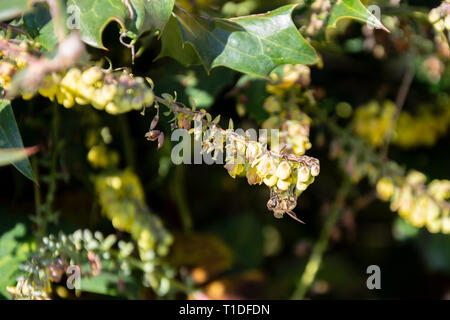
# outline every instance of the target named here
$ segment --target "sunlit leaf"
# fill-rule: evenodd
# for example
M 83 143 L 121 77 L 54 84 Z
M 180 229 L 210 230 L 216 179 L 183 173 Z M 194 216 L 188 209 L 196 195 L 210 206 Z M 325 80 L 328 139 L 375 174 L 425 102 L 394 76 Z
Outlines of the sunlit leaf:
M 238 71 L 263 77 L 267 76 L 276 66 L 284 64 L 313 64 L 317 62 L 317 55 L 313 47 L 301 36 L 292 20 L 291 14 L 298 5 L 288 5 L 267 13 L 228 19 L 217 19 L 194 16 L 177 6 L 162 36 L 162 51 L 160 56 L 171 56 L 185 65 L 201 63 L 208 71 L 217 66 L 224 66 Z
M 328 22 L 328 27 L 336 27 L 337 22 L 342 19 L 353 19 L 361 21 L 365 23 L 369 23 L 373 26 L 378 29 L 382 29 L 387 30 L 379 20 L 362 4 L 360 0 L 338 0 L 331 10 L 330 15 Z
M 22 139 L 19 132 L 12 108 L 8 100 L 2 100 L 0 103 L 0 150 L 11 149 L 23 149 L 25 153 L 29 154 L 31 150 L 24 149 Z M 23 175 L 32 180 L 37 181 L 31 167 L 30 162 L 27 158 L 20 157 L 16 159 L 13 158 L 18 154 L 13 155 L 13 151 L 6 151 L 0 158 L 2 160 L 7 159 L 7 153 L 10 152 L 9 156 L 12 160 L 11 162 Z
M 30 8 L 31 0 L 0 0 L 0 21 L 7 20 L 14 18 Z

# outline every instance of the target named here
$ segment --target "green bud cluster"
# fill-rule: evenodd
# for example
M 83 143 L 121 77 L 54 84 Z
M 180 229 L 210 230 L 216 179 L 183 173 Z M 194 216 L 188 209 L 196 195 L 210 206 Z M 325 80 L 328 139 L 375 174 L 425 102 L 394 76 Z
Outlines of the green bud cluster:
M 102 211 L 112 222 L 114 228 L 122 231 L 129 232 L 138 245 L 140 256 L 142 260 L 153 260 L 157 255 L 164 256 L 168 253 L 170 246 L 173 241 L 173 237 L 164 227 L 161 220 L 156 216 L 150 213 L 145 201 L 144 191 L 138 177 L 129 169 L 122 172 L 118 172 L 99 175 L 94 178 L 94 183 L 96 191 L 98 195 Z
M 51 282 L 59 283 L 69 266 L 80 266 L 86 263 L 91 267 L 87 270 L 83 269 L 81 273 L 82 277 L 100 275 L 102 268 L 102 261 L 112 261 L 113 257 L 111 253 L 112 247 L 116 244 L 117 240 L 116 236 L 112 234 L 106 237 L 100 232 L 93 233 L 87 230 L 78 230 L 72 234 L 67 235 L 61 232 L 58 236 L 52 235 L 43 238 L 36 251 L 31 254 L 30 258 L 21 265 L 20 269 L 23 275 L 18 278 L 16 286 L 7 287 L 7 291 L 16 299 L 28 299 L 37 300 L 50 299 L 52 292 Z

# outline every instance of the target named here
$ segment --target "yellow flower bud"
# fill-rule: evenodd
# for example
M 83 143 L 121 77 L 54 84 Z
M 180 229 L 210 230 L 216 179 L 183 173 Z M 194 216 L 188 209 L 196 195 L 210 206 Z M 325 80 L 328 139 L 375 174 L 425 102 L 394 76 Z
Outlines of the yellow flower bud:
M 259 143 L 252 141 L 253 142 L 249 142 L 247 148 L 246 153 L 246 157 L 249 163 L 252 163 L 261 153 L 261 149 Z
M 438 9 L 437 8 L 433 8 L 435 9 L 432 9 L 429 13 L 428 17 L 430 22 L 433 23 L 437 22 L 440 18 L 440 13 Z
M 95 87 L 94 87 L 83 82 L 78 82 L 77 91 L 82 97 L 83 98 L 87 100 L 93 98 L 95 94 Z
M 65 86 L 73 90 L 77 89 L 77 85 L 81 77 L 81 72 L 80 70 L 76 68 L 73 68 L 69 70 L 63 78 L 61 82 L 61 86 Z
M 91 67 L 83 72 L 81 76 L 81 80 L 88 85 L 92 85 L 103 78 L 103 74 L 100 68 L 98 67 Z
M 311 175 L 314 177 L 318 176 L 320 172 L 320 166 L 318 165 L 313 165 L 311 168 Z
M 114 102 L 110 102 L 106 105 L 105 110 L 105 111 L 111 114 L 117 114 L 119 113 L 119 109 L 115 103 Z
M 296 187 L 297 191 L 301 191 L 301 192 L 305 191 L 308 187 L 308 184 L 300 182 L 299 180 L 296 185 Z
M 426 182 L 426 177 L 423 173 L 416 171 L 412 171 L 407 175 L 406 179 L 407 183 L 414 185 L 418 184 L 422 184 Z
M 387 178 L 382 178 L 376 183 L 376 188 L 379 198 L 384 201 L 388 201 L 392 196 L 394 192 L 394 185 L 391 179 Z
M 249 184 L 252 185 L 257 184 L 261 184 L 263 181 L 263 179 L 257 175 L 257 172 L 255 167 L 250 167 L 247 172 L 246 176 Z
M 442 223 L 442 232 L 446 234 L 450 234 L 450 216 L 447 216 L 443 218 Z
M 244 167 L 242 164 L 236 163 L 230 163 L 232 162 L 228 163 L 224 166 L 228 171 L 229 175 L 233 178 L 237 178 L 235 177 L 240 174 L 244 171 Z
M 442 221 L 440 220 L 436 220 L 429 222 L 426 226 L 429 232 L 432 233 L 437 233 L 441 231 L 442 223 Z
M 307 166 L 303 166 L 298 169 L 298 174 L 297 178 L 300 183 L 306 183 L 310 178 L 311 177 L 310 170 Z
M 280 179 L 284 180 L 288 179 L 291 173 L 291 169 L 290 165 L 288 161 L 283 161 L 278 165 L 275 175 Z
M 280 190 L 284 191 L 288 190 L 291 184 L 290 181 L 279 179 L 278 178 L 277 184 L 277 188 Z
M 268 187 L 272 187 L 276 185 L 278 180 L 277 176 L 275 175 L 270 175 L 263 179 L 263 181 Z
M 275 167 L 273 159 L 267 153 L 263 155 L 259 158 L 260 159 L 254 160 L 258 163 L 256 165 L 257 173 L 261 178 L 265 178 L 268 175 L 270 175 L 274 173 L 275 169 Z M 253 163 L 252 166 L 254 166 Z
M 70 108 L 74 106 L 74 100 L 72 96 L 67 96 L 66 99 L 64 99 L 62 103 L 65 108 Z

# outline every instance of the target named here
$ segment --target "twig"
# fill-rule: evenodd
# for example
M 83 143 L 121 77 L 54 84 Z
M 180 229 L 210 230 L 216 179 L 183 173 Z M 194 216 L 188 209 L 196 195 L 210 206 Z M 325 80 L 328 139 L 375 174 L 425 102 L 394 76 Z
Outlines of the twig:
M 173 186 L 173 190 L 175 197 L 175 201 L 176 201 L 181 220 L 184 232 L 190 232 L 192 229 L 192 225 L 193 225 L 191 216 L 185 191 L 185 174 L 183 166 L 176 166 L 175 171 Z
M 17 33 L 25 35 L 29 37 L 30 36 L 28 32 L 21 28 L 14 26 L 8 24 L 3 22 L 0 22 L 0 28 L 10 30 Z
M 119 38 L 120 43 L 126 47 L 130 49 L 131 49 L 131 54 L 132 62 L 133 66 L 135 62 L 135 55 L 136 57 L 135 51 L 135 47 L 132 40 L 129 44 L 124 41 L 124 38 L 127 37 L 126 33 L 122 33 Z
M 396 105 L 396 110 L 395 114 L 387 131 L 384 137 L 384 141 L 383 146 L 381 152 L 382 158 L 386 159 L 388 152 L 389 146 L 398 120 L 406 100 L 407 96 L 409 92 L 412 81 L 413 81 L 415 72 L 413 63 L 409 63 L 405 71 L 399 91 L 398 91 L 395 103 Z
M 124 149 L 127 166 L 128 166 L 134 169 L 136 168 L 136 161 L 134 153 L 134 144 L 132 136 L 130 131 L 130 127 L 126 115 L 123 114 L 118 117 L 122 133 L 122 135 L 124 143 Z
M 309 259 L 295 291 L 291 298 L 291 299 L 298 300 L 304 299 L 305 296 L 314 280 L 319 269 L 325 252 L 327 248 L 332 229 L 344 207 L 345 200 L 351 189 L 350 181 L 345 180 L 339 190 L 336 199 L 333 204 L 330 212 L 326 219 L 318 240 L 315 244 Z
M 1 37 L 0 38 L 0 51 L 9 56 L 18 57 L 24 60 L 29 63 L 35 63 L 39 62 L 39 58 L 29 54 L 26 50 L 26 49 L 18 45 L 14 44 L 7 40 Z

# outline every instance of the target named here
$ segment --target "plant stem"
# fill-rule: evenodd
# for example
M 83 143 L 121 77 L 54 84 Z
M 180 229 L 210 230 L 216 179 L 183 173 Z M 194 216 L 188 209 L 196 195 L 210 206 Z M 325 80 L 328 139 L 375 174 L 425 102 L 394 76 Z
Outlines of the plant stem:
M 410 89 L 410 87 L 414 78 L 415 71 L 414 66 L 414 62 L 408 62 L 402 81 L 401 85 L 397 94 L 396 100 L 395 102 L 396 106 L 396 110 L 394 116 L 388 129 L 384 137 L 383 145 L 381 150 L 381 154 L 384 159 L 387 157 L 390 143 L 395 130 L 396 125 L 404 105 Z
M 42 216 L 42 211 L 40 210 L 42 202 L 41 195 L 40 186 L 36 183 L 33 184 L 34 188 L 34 197 L 35 203 L 36 221 L 40 221 L 44 218 Z M 39 179 L 39 170 L 37 156 L 33 157 L 31 162 L 32 164 L 32 168 L 35 175 L 37 182 Z M 38 230 L 40 230 L 39 223 L 38 224 Z
M 343 183 L 338 192 L 338 194 L 326 219 L 318 240 L 315 244 L 309 259 L 295 291 L 291 298 L 295 300 L 303 300 L 313 282 L 319 269 L 325 252 L 327 248 L 332 229 L 342 211 L 344 205 L 345 199 L 349 192 L 351 187 L 350 182 L 346 179 Z
M 193 224 L 188 204 L 186 197 L 185 184 L 185 172 L 183 166 L 176 166 L 175 171 L 173 186 L 174 194 L 181 220 L 184 232 L 189 233 L 192 229 Z
M 120 115 L 119 117 L 120 127 L 121 127 L 124 146 L 124 150 L 127 166 L 131 167 L 134 171 L 136 167 L 136 162 L 134 154 L 134 143 L 131 134 L 130 129 L 126 115 Z
M 53 105 L 52 137 L 52 146 L 51 163 L 48 189 L 47 191 L 45 205 L 44 218 L 42 222 L 42 235 L 45 235 L 47 231 L 48 222 L 52 219 L 51 215 L 53 214 L 53 204 L 55 196 L 57 184 L 57 171 L 59 151 L 60 147 L 59 134 L 59 128 L 60 118 L 58 110 L 59 107 L 56 101 Z

